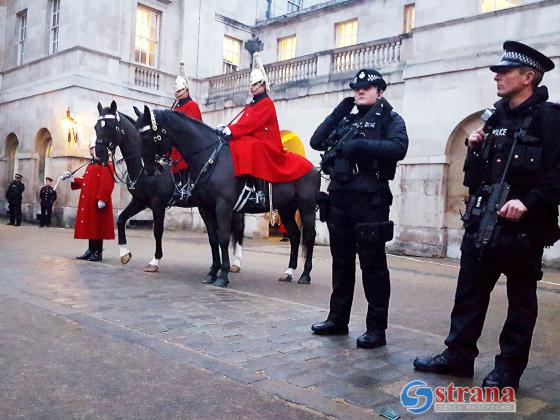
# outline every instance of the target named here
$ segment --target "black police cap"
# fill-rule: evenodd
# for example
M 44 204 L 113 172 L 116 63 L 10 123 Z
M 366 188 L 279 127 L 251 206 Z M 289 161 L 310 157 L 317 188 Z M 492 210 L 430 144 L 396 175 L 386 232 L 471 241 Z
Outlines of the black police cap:
M 382 76 L 379 72 L 373 69 L 361 69 L 355 76 L 350 84 L 349 83 L 350 88 L 354 90 L 362 88 L 372 86 L 376 86 L 379 90 L 386 91 L 387 85 Z
M 506 41 L 503 45 L 503 53 L 500 62 L 490 67 L 490 70 L 497 73 L 506 68 L 522 67 L 529 66 L 543 73 L 552 70 L 555 66 L 553 62 L 546 56 L 535 49 L 516 41 Z
M 16 178 L 22 178 L 22 175 L 18 173 L 15 173 L 14 176 Z
M 52 183 L 53 179 L 50 177 L 46 177 L 45 180 L 47 181 L 51 181 Z

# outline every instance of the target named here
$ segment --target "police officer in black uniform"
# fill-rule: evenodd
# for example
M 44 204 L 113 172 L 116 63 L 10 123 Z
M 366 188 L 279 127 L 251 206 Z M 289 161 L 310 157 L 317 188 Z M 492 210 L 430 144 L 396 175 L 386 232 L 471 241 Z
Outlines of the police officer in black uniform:
M 389 209 L 392 202 L 392 195 L 387 181 L 394 178 L 397 162 L 405 157 L 408 146 L 408 138 L 404 121 L 382 96 L 388 86 L 378 71 L 364 68 L 357 73 L 350 85 L 354 92 L 354 96 L 345 98 L 316 130 L 310 141 L 311 148 L 328 152 L 323 155 L 322 168 L 331 178 L 328 199 L 323 195 L 321 207 L 322 219 L 326 219 L 330 237 L 330 248 L 333 260 L 332 267 L 333 290 L 330 302 L 330 310 L 327 320 L 313 325 L 313 332 L 320 335 L 347 334 L 355 282 L 355 256 L 359 255 L 364 289 L 368 303 L 367 330 L 357 341 L 357 347 L 372 348 L 385 345 L 390 289 L 390 282 L 385 253 L 385 243 L 393 238 L 393 223 L 389 221 Z
M 497 93 L 502 99 L 495 104 L 495 112 L 482 129 L 474 131 L 467 140 L 468 150 L 465 166 L 465 184 L 476 199 L 483 200 L 482 193 L 484 187 L 500 181 L 515 138 L 517 139 L 505 180 L 511 187 L 504 206 L 499 211 L 499 233 L 493 246 L 482 254 L 475 244 L 480 220 L 474 218 L 465 224 L 461 262 L 449 335 L 445 341 L 447 348 L 443 353 L 432 357 L 417 358 L 413 363 L 418 371 L 473 377 L 474 361 L 479 352 L 476 344 L 482 330 L 491 292 L 502 272 L 507 276 L 508 315 L 499 339 L 501 352 L 496 356 L 494 369 L 485 377 L 482 387 L 518 387 L 520 378 L 527 365 L 533 331 L 537 317 L 537 281 L 542 278 L 541 264 L 544 247 L 553 245 L 560 237 L 558 230 L 558 205 L 560 201 L 560 105 L 548 102 L 548 88 L 539 85 L 544 72 L 554 69 L 553 62 L 538 51 L 518 42 L 506 41 L 500 63 L 489 68 L 496 74 Z
M 49 227 L 51 222 L 52 209 L 54 201 L 56 201 L 57 197 L 57 193 L 52 186 L 52 178 L 45 177 L 46 185 L 42 187 L 39 194 L 40 198 L 41 211 L 40 220 L 40 228 L 45 226 Z
M 25 188 L 24 184 L 22 182 L 22 175 L 17 173 L 14 176 L 14 180 L 10 184 L 6 192 L 5 196 L 8 202 L 9 206 L 10 221 L 6 224 L 8 225 L 21 226 L 21 215 L 22 195 Z

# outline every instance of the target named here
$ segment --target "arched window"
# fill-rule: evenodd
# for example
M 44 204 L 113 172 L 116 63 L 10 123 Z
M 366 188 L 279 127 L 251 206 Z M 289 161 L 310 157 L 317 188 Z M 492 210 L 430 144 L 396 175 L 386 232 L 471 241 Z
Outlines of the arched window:
M 54 176 L 50 172 L 50 159 L 52 151 L 52 138 L 50 133 L 48 129 L 43 128 L 38 131 L 36 137 L 35 146 L 35 150 L 39 157 L 37 162 L 38 164 L 37 177 L 38 185 L 42 185 L 44 181 L 45 176 Z
M 17 162 L 15 158 L 17 148 L 19 144 L 18 138 L 14 133 L 10 133 L 6 138 L 5 142 L 5 146 L 4 155 L 7 162 L 7 168 L 6 177 L 5 181 L 9 183 L 13 180 L 14 173 L 18 170 L 17 166 Z

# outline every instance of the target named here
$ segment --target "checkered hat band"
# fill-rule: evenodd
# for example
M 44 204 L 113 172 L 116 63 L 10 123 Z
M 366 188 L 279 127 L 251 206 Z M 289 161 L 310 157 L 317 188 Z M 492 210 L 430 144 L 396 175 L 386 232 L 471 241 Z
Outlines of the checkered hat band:
M 524 54 L 518 52 L 510 51 L 505 51 L 502 56 L 502 60 L 512 61 L 524 64 L 533 67 L 542 72 L 544 72 L 544 68 L 537 61 L 530 57 Z

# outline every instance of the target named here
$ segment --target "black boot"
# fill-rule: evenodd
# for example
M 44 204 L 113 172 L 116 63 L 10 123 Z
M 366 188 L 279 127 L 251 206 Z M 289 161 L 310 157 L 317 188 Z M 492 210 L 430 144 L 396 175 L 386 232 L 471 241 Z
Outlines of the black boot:
M 98 251 L 93 251 L 87 260 L 90 261 L 96 262 L 98 261 L 102 261 L 102 252 Z
M 329 320 L 327 320 L 319 323 L 313 324 L 311 328 L 314 333 L 320 335 L 344 335 L 348 334 L 348 325 L 338 325 L 333 322 Z
M 379 347 L 386 345 L 385 331 L 380 330 L 376 331 L 372 329 L 371 331 L 367 331 L 361 336 L 357 340 L 357 347 L 362 348 L 369 348 L 367 349 Z
M 518 390 L 519 384 L 519 378 L 511 372 L 501 369 L 494 368 L 484 379 L 482 383 L 482 387 L 496 387 L 500 389 L 507 387 L 511 387 Z
M 76 257 L 76 259 L 81 260 L 88 260 L 92 254 L 92 251 L 89 249 L 87 249 L 84 253 L 83 255 Z
M 452 375 L 459 377 L 474 377 L 474 360 L 470 361 L 460 361 L 457 359 L 451 357 L 444 352 L 433 357 L 419 357 L 414 360 L 413 364 L 416 370 L 423 372 Z

